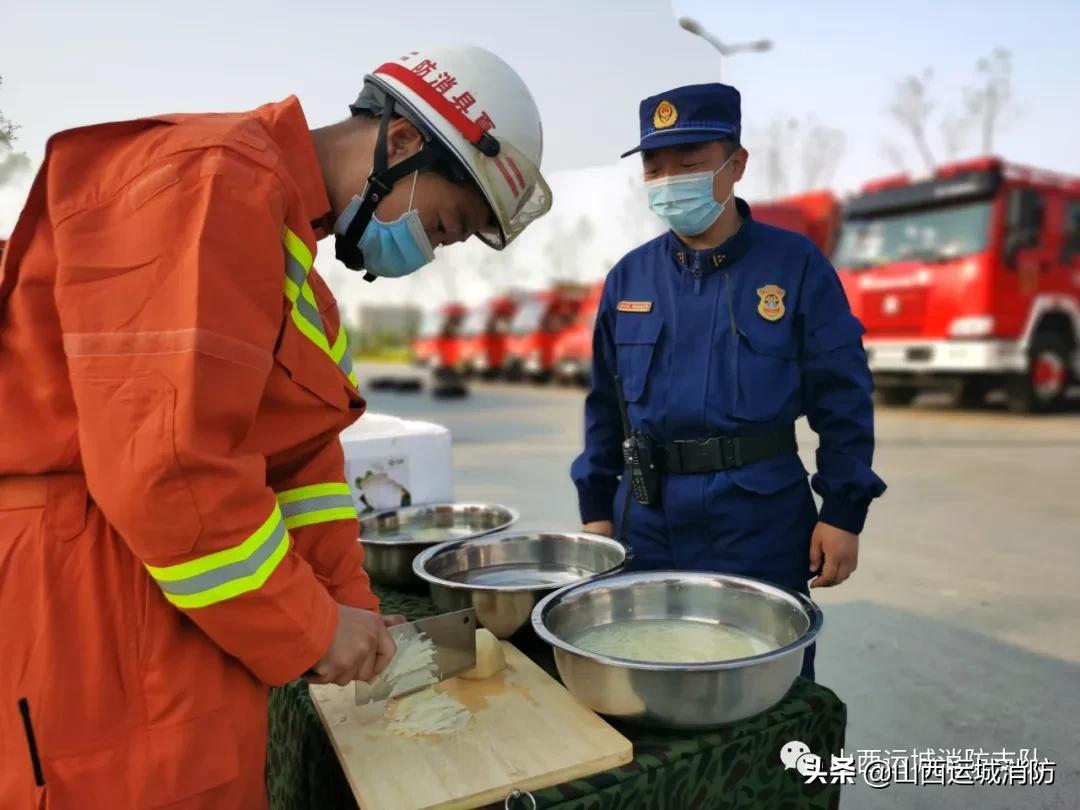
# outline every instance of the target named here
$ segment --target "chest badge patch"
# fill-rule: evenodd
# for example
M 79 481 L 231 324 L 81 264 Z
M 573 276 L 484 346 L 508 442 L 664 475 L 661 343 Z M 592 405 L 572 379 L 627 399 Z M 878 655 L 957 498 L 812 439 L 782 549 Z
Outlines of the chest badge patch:
M 759 297 L 758 312 L 765 320 L 772 322 L 780 320 L 785 315 L 785 307 L 783 301 L 785 290 L 776 285 L 770 284 L 756 290 Z
M 650 301 L 630 301 L 624 300 L 618 302 L 617 309 L 619 312 L 636 313 L 647 313 L 651 312 L 654 303 Z

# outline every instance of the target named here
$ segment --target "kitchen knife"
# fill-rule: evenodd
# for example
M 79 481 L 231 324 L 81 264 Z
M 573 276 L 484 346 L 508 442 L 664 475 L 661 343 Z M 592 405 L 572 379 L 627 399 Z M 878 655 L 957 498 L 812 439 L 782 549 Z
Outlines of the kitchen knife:
M 423 634 L 434 644 L 437 669 L 433 676 L 440 682 L 474 666 L 476 662 L 475 638 L 477 623 L 475 607 L 463 610 L 431 617 L 389 628 L 389 632 L 400 649 L 409 639 Z M 392 682 L 380 677 L 372 684 L 357 680 L 354 685 L 356 705 L 360 705 L 389 698 L 395 687 L 399 689 L 394 696 L 399 697 L 431 685 L 422 675 L 417 678 L 408 679 L 411 673 L 407 673 Z

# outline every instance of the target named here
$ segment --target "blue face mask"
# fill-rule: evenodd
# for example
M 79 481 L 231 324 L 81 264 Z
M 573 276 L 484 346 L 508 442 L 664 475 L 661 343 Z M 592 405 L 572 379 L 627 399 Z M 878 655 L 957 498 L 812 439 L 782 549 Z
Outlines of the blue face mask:
M 646 182 L 649 204 L 651 209 L 675 233 L 687 236 L 698 236 L 719 219 L 733 195 L 733 191 L 724 202 L 716 201 L 713 192 L 713 178 L 726 167 L 732 158 L 730 157 L 716 172 L 704 172 L 670 176 Z
M 364 257 L 364 269 L 379 277 L 398 278 L 407 276 L 434 260 L 434 251 L 423 227 L 418 211 L 412 208 L 412 192 L 410 194 L 408 211 L 392 222 L 384 222 L 374 215 L 359 239 L 358 246 Z M 335 233 L 343 234 L 354 217 L 362 198 L 358 196 L 354 198 L 335 223 Z M 414 173 L 413 191 L 415 187 L 416 177 Z

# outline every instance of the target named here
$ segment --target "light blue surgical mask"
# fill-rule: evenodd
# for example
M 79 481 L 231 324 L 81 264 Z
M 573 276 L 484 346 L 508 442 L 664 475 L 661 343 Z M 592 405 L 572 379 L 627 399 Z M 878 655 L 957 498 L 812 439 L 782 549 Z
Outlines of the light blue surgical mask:
M 357 245 L 364 256 L 364 269 L 378 277 L 401 278 L 414 272 L 434 260 L 434 251 L 423 227 L 418 211 L 412 208 L 412 200 L 416 182 L 415 173 L 407 211 L 393 222 L 384 222 L 374 215 L 362 234 Z M 342 234 L 346 231 L 362 201 L 362 195 L 354 198 L 339 217 L 335 225 L 335 233 Z
M 726 205 L 733 197 L 733 191 L 723 203 L 715 200 L 713 189 L 713 178 L 730 163 L 733 154 L 718 170 L 671 176 L 645 182 L 650 208 L 675 233 L 687 236 L 697 236 L 713 225 L 725 211 Z

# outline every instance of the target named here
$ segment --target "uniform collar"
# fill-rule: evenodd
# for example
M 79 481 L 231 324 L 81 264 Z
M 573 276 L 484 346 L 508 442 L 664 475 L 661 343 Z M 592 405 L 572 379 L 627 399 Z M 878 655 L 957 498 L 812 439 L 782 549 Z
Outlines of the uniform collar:
M 299 101 L 294 95 L 280 102 L 267 104 L 258 108 L 255 113 L 280 149 L 287 169 L 300 192 L 305 214 L 310 221 L 317 238 L 322 238 L 332 232 L 332 214 L 320 163 L 317 156 L 307 121 Z
M 681 267 L 692 270 L 696 266 L 706 273 L 734 264 L 749 250 L 751 239 L 752 216 L 750 206 L 740 198 L 735 198 L 736 209 L 743 219 L 742 224 L 738 231 L 719 246 L 708 250 L 696 250 L 689 248 L 670 230 L 667 235 L 669 248 L 675 260 Z

